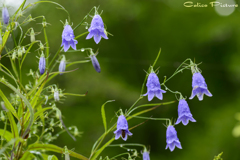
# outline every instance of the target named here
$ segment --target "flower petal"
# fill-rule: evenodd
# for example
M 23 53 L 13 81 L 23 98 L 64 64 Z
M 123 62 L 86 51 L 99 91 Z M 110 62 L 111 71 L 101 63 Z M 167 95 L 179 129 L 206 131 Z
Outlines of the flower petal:
M 98 34 L 95 34 L 94 36 L 94 40 L 96 43 L 97 44 L 100 42 L 101 38 L 102 37 Z
M 91 32 L 87 35 L 86 39 L 90 39 L 94 36 L 93 32 Z
M 154 92 L 150 91 L 148 93 L 148 101 L 151 101 L 154 97 Z
M 161 91 L 162 90 L 157 90 L 159 91 L 155 91 L 155 94 L 158 99 L 162 100 L 163 99 L 163 95 Z
M 74 40 L 71 40 L 70 43 L 71 47 L 75 50 L 76 50 L 76 44 Z
M 115 134 L 115 138 L 116 140 L 119 139 L 122 133 L 122 130 L 117 130 L 113 133 Z
M 64 51 L 67 52 L 70 47 L 70 43 L 68 42 L 64 44 Z
M 105 39 L 108 39 L 107 35 L 103 32 L 101 32 L 101 36 Z

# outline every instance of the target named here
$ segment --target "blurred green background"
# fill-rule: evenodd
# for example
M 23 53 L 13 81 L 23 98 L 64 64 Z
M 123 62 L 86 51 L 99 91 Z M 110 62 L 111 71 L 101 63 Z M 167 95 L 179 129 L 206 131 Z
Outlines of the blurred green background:
M 133 136 L 128 139 L 127 143 L 141 143 L 150 146 L 150 155 L 152 160 L 184 160 L 211 160 L 216 155 L 223 151 L 223 159 L 230 160 L 240 160 L 240 138 L 233 137 L 232 131 L 237 122 L 234 116 L 239 111 L 240 81 L 240 15 L 238 7 L 232 14 L 225 16 L 220 16 L 213 7 L 199 8 L 195 7 L 187 8 L 183 6 L 184 0 L 67 0 L 55 0 L 69 11 L 74 28 L 94 6 L 101 6 L 99 11 L 103 10 L 102 17 L 108 31 L 115 36 L 109 36 L 108 40 L 103 39 L 97 46 L 93 40 L 85 40 L 86 35 L 78 39 L 77 49 L 91 47 L 96 51 L 99 47 L 99 53 L 97 57 L 100 63 L 102 71 L 100 74 L 95 71 L 91 63 L 82 64 L 71 66 L 68 70 L 79 68 L 72 73 L 64 74 L 55 78 L 52 82 L 57 83 L 59 87 L 69 93 L 76 93 L 83 94 L 88 91 L 87 97 L 68 97 L 61 103 L 57 103 L 64 116 L 64 121 L 67 126 L 76 125 L 80 131 L 83 131 L 82 137 L 77 138 L 76 143 L 65 133 L 52 143 L 62 147 L 66 145 L 71 149 L 86 156 L 89 156 L 92 145 L 104 131 L 100 110 L 102 104 L 109 100 L 117 100 L 106 105 L 107 123 L 118 121 L 114 113 L 120 109 L 126 110 L 136 101 L 139 96 L 142 84 L 146 74 L 145 70 L 152 64 L 160 48 L 162 52 L 156 67 L 160 67 L 158 75 L 161 83 L 165 76 L 170 77 L 181 62 L 188 58 L 195 59 L 197 63 L 202 62 L 200 67 L 209 89 L 214 96 L 210 98 L 205 96 L 201 102 L 196 98 L 188 101 L 193 117 L 197 120 L 196 124 L 191 122 L 186 126 L 180 124 L 176 126 L 178 137 L 181 142 L 183 150 L 177 148 L 172 152 L 165 150 L 166 144 L 166 129 L 163 121 L 149 121 L 132 130 Z M 50 46 L 51 58 L 61 44 L 61 37 L 63 26 L 60 20 L 64 22 L 67 17 L 66 13 L 57 9 L 55 5 L 44 3 L 35 6 L 25 15 L 31 13 L 33 17 L 44 15 L 49 25 L 47 30 Z M 186 70 L 178 75 L 165 84 L 171 89 L 182 92 L 184 96 L 191 96 L 191 88 L 192 75 L 190 70 Z M 162 106 L 143 116 L 165 117 L 177 119 L 177 102 L 167 106 Z M 25 71 L 28 72 L 30 68 L 37 70 L 38 65 L 37 52 L 31 52 L 25 64 Z M 65 53 L 68 62 L 85 60 L 87 56 L 85 52 Z M 102 155 L 111 157 L 125 151 L 118 147 L 116 148 L 107 148 Z M 41 19 L 25 25 L 24 31 L 33 26 L 36 32 L 42 32 Z M 167 92 L 162 102 L 156 98 L 150 103 L 166 102 L 176 100 L 175 95 Z M 135 119 L 128 122 L 130 127 L 145 121 L 140 119 Z M 75 36 L 87 31 L 84 26 L 80 26 L 75 32 Z M 43 33 L 37 35 L 35 39 L 44 41 Z M 145 97 L 139 104 L 149 103 Z M 120 139 L 113 143 L 125 143 Z M 209 5 L 209 1 L 202 1 L 201 2 Z M 91 23 L 91 18 L 87 18 L 87 22 Z M 196 3 L 200 1 L 192 1 Z M 30 40 L 26 39 L 26 43 Z

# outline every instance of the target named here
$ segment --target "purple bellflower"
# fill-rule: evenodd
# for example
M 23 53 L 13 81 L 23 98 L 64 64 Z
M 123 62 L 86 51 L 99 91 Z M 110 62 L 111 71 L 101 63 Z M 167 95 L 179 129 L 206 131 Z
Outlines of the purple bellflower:
M 150 158 L 149 153 L 145 147 L 144 146 L 144 150 L 142 154 L 143 154 L 143 160 L 150 160 Z
M 94 41 L 96 42 L 97 45 L 100 41 L 102 36 L 104 39 L 108 39 L 108 38 L 104 31 L 105 31 L 104 26 L 103 20 L 102 19 L 100 15 L 96 14 L 93 18 L 91 22 L 91 25 L 89 29 L 88 28 L 89 33 L 86 38 L 87 39 L 92 39 L 90 38 L 94 37 Z
M 69 26 L 67 22 L 62 33 L 62 42 L 61 46 L 64 46 L 64 51 L 66 52 L 70 47 L 71 46 L 75 51 L 76 49 L 76 44 L 79 42 L 73 38 L 75 38 L 73 30 L 70 25 Z
M 41 76 L 45 71 L 46 65 L 46 61 L 43 53 L 42 54 L 39 61 L 39 69 Z
M 175 126 L 169 125 L 166 132 L 166 141 L 167 145 L 165 149 L 168 149 L 169 148 L 171 152 L 175 149 L 175 146 L 179 148 L 179 149 L 183 149 L 182 148 L 181 144 L 177 136 L 177 132 L 174 127 Z
M 181 99 L 179 102 L 178 107 L 178 118 L 176 123 L 174 124 L 179 124 L 181 122 L 184 124 L 182 125 L 186 125 L 190 122 L 188 121 L 196 122 L 196 121 L 193 117 L 191 113 L 188 105 L 185 99 Z
M 63 57 L 60 62 L 59 67 L 59 72 L 64 72 L 66 68 L 66 59 L 64 55 L 63 56 Z M 63 73 L 60 73 L 61 76 Z
M 5 25 L 6 23 L 6 26 L 9 22 L 9 13 L 7 7 L 3 7 L 2 12 L 2 18 Z
M 120 115 L 118 118 L 117 125 L 117 129 L 118 130 L 114 131 L 115 137 L 116 140 L 120 138 L 120 135 L 124 141 L 126 141 L 128 136 L 131 136 L 132 134 L 128 129 L 128 123 L 124 115 Z
M 201 74 L 202 73 L 197 72 L 193 74 L 192 81 L 192 88 L 193 88 L 191 97 L 188 99 L 192 99 L 197 95 L 198 98 L 201 102 L 203 99 L 204 94 L 205 94 L 210 97 L 213 95 L 209 92 L 209 91 L 207 87 L 207 85 L 204 78 Z
M 147 85 L 147 93 L 142 96 L 144 96 L 148 95 L 148 101 L 151 101 L 154 97 L 155 95 L 158 99 L 162 100 L 163 98 L 163 97 L 162 93 L 166 93 L 166 91 L 162 90 L 160 84 L 159 80 L 157 76 L 154 72 L 153 70 L 152 70 L 148 77 L 146 87 Z

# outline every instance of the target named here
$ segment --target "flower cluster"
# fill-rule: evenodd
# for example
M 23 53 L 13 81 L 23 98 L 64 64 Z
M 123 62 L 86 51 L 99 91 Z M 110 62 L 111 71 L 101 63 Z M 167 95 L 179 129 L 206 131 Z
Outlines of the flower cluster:
M 192 70 L 193 75 L 192 80 L 192 88 L 193 88 L 191 97 L 188 99 L 193 99 L 196 95 L 200 101 L 203 100 L 203 95 L 205 94 L 210 97 L 213 95 L 208 91 L 208 89 L 205 80 L 197 68 L 196 64 L 195 64 L 191 61 L 190 65 L 189 65 Z M 142 96 L 148 96 L 148 101 L 151 101 L 154 97 L 155 96 L 160 100 L 164 99 L 162 93 L 166 93 L 166 91 L 161 89 L 161 85 L 159 81 L 159 79 L 155 72 L 154 73 L 153 67 L 150 67 L 150 74 L 148 75 L 147 84 L 146 82 L 147 89 L 147 93 Z M 182 96 L 180 92 L 174 92 L 167 88 L 165 84 L 164 83 L 165 89 L 171 92 L 176 94 L 180 94 L 180 98 L 178 106 L 178 118 L 176 123 L 174 124 L 178 124 L 182 122 L 185 126 L 190 122 L 188 121 L 195 122 L 196 122 L 191 113 L 188 105 L 187 102 Z M 177 133 L 175 129 L 172 125 L 169 125 L 167 129 L 166 138 L 167 136 L 167 144 L 166 149 L 169 148 L 171 152 L 172 151 L 173 151 L 176 145 L 178 148 L 182 149 L 181 144 L 177 136 Z
M 71 127 L 67 128 L 63 122 L 62 115 L 56 104 L 61 103 L 65 95 L 82 96 L 86 96 L 86 94 L 81 95 L 77 94 L 65 93 L 54 84 L 46 86 L 49 81 L 56 76 L 65 74 L 67 67 L 73 64 L 91 62 L 95 70 L 100 74 L 101 68 L 97 56 L 98 52 L 94 53 L 92 48 L 82 48 L 81 51 L 89 51 L 91 55 L 87 55 L 90 60 L 76 61 L 71 63 L 67 63 L 66 58 L 61 52 L 78 52 L 77 47 L 78 42 L 76 39 L 86 34 L 84 33 L 75 37 L 74 30 L 84 24 L 89 26 L 87 22 L 84 22 L 92 10 L 74 29 L 67 20 L 62 33 L 62 43 L 59 49 L 50 61 L 49 49 L 49 45 L 46 33 L 47 22 L 44 16 L 38 16 L 44 20 L 42 22 L 46 44 L 45 48 L 40 40 L 36 40 L 35 33 L 33 28 L 29 28 L 25 35 L 30 35 L 30 45 L 23 45 L 24 38 L 20 35 L 19 44 L 15 44 L 14 48 L 6 54 L 10 59 L 14 73 L 12 73 L 3 66 L 3 69 L 8 71 L 7 73 L 17 84 L 16 88 L 7 81 L 4 77 L 0 79 L 1 82 L 14 91 L 10 96 L 9 100 L 5 96 L 0 89 L 2 100 L 1 105 L 3 109 L 0 114 L 0 120 L 5 122 L 7 128 L 11 128 L 11 132 L 5 130 L 9 137 L 16 138 L 14 141 L 20 141 L 16 137 L 21 137 L 26 140 L 33 135 L 39 138 L 40 143 L 36 142 L 37 148 L 48 148 L 43 144 L 48 144 L 59 136 L 59 134 L 54 135 L 54 127 L 58 126 L 63 129 L 75 140 L 74 136 L 78 136 L 81 134 L 76 127 Z M 174 126 L 180 123 L 186 126 L 189 122 L 196 122 L 191 112 L 187 102 L 180 92 L 171 90 L 166 86 L 166 82 L 176 74 L 182 72 L 183 69 L 179 70 L 180 66 L 169 79 L 164 79 L 163 83 L 160 83 L 159 79 L 154 70 L 155 62 L 149 69 L 146 78 L 147 93 L 143 94 L 145 81 L 139 98 L 124 114 L 121 108 L 117 123 L 108 130 L 105 114 L 104 104 L 101 109 L 105 131 L 104 133 L 93 146 L 90 159 L 97 159 L 102 149 L 98 147 L 103 142 L 108 133 L 115 134 L 115 141 L 121 137 L 126 142 L 128 137 L 134 134 L 129 131 L 136 127 L 129 128 L 127 120 L 131 118 L 139 118 L 155 120 L 166 120 L 169 122 L 166 130 L 166 148 L 172 152 L 176 147 L 182 149 L 181 143 L 177 136 L 177 132 Z M 148 101 L 152 101 L 156 96 L 159 100 L 163 100 L 163 93 L 174 93 L 178 100 L 178 118 L 174 125 L 170 119 L 162 118 L 153 118 L 137 116 L 155 109 L 156 104 L 147 104 L 135 106 L 144 96 L 148 96 Z M 191 69 L 193 74 L 192 81 L 192 93 L 189 99 L 193 99 L 196 95 L 201 102 L 205 93 L 209 97 L 213 96 L 208 89 L 204 78 L 194 62 L 190 60 L 190 64 L 184 69 Z M 36 71 L 31 70 L 27 75 L 33 78 L 33 81 L 29 80 L 29 84 L 22 84 L 22 76 L 21 69 L 24 61 L 31 48 L 34 43 L 39 43 L 40 56 L 38 64 L 38 70 L 35 64 Z M 100 43 L 102 37 L 107 40 L 108 33 L 104 27 L 103 21 L 101 17 L 97 12 L 97 8 L 94 7 L 95 11 L 86 39 L 93 38 L 96 44 Z M 14 143 L 13 147 L 6 149 L 6 155 L 13 155 L 12 159 L 30 156 L 26 154 L 32 154 L 31 147 L 25 148 L 28 144 L 19 143 Z M 19 16 L 23 16 L 24 7 L 20 7 L 11 19 L 11 24 L 18 24 L 21 25 L 34 19 L 30 16 L 20 24 L 17 21 Z M 12 27 L 4 26 L 5 32 L 1 29 L 0 33 L 5 35 L 0 35 L 1 41 L 3 36 L 6 44 L 9 35 L 15 36 L 8 32 L 13 32 Z M 8 25 L 10 18 L 7 7 L 2 7 L 2 19 L 4 24 Z M 143 147 L 142 160 L 150 160 L 150 152 L 143 144 L 130 144 Z M 70 155 L 77 155 L 86 160 L 89 159 L 79 154 L 74 154 L 65 147 L 64 148 L 65 159 L 70 160 Z M 133 155 L 128 152 L 128 159 L 133 159 L 139 156 L 136 150 L 126 149 L 129 151 L 134 151 Z M 144 110 L 132 115 L 131 113 L 144 106 L 155 106 L 155 107 Z M 62 148 L 51 146 L 59 152 L 63 152 Z M 112 139 L 102 147 L 109 146 L 114 139 Z M 43 132 L 38 135 L 39 130 L 38 127 L 43 127 Z M 58 72 L 53 71 L 59 62 Z M 0 50 L 0 56 L 5 44 L 2 44 Z M 24 1 L 21 6 L 24 6 L 26 1 Z M 49 89 L 51 89 L 51 94 L 48 94 Z M 18 65 L 16 65 L 16 59 L 18 59 Z M 7 140 L 10 138 L 1 137 Z M 179 100 L 176 95 L 180 95 Z M 5 144 L 10 144 L 10 140 Z M 69 51 L 70 47 L 74 50 Z M 25 154 L 26 149 L 29 153 Z M 157 105 L 164 105 L 162 103 Z M 164 87 L 164 90 L 160 87 Z M 46 110 L 52 110 L 49 112 Z M 8 127 L 9 123 L 11 127 Z M 4 143 L 1 139 L 1 143 Z

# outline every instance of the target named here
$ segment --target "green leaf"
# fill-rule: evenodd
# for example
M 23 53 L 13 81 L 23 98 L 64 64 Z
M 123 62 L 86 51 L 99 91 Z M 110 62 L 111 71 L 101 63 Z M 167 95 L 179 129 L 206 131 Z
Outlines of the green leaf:
M 64 153 L 64 149 L 59 147 L 55 145 L 49 144 L 42 144 L 34 143 L 36 144 L 29 145 L 28 150 L 28 151 L 37 150 L 44 150 L 51 151 L 62 154 Z M 69 149 L 70 156 L 80 159 L 84 160 L 88 160 L 88 158 L 87 158 L 82 155 L 77 153 L 70 150 Z
M 39 115 L 41 119 L 43 122 L 44 121 L 44 117 L 43 113 L 47 110 L 50 110 L 54 108 L 51 107 L 47 107 L 45 108 L 37 110 L 39 111 L 35 113 L 34 116 L 34 122 L 38 117 Z M 42 107 L 41 106 L 41 108 L 42 108 Z M 43 118 L 41 118 L 41 117 L 42 117 Z
M 17 94 L 18 94 L 19 97 L 23 100 L 24 104 L 28 107 L 30 115 L 30 118 L 29 123 L 25 131 L 26 132 L 24 132 L 22 137 L 24 137 L 29 133 L 30 129 L 31 125 L 32 126 L 34 118 L 34 113 L 30 103 L 29 102 L 26 97 L 19 92 L 14 86 L 9 83 L 1 81 L 0 82 L 2 83 L 9 87 L 11 89 Z
M 31 153 L 28 151 L 26 152 L 24 152 L 24 153 L 20 160 L 31 160 L 35 158 L 35 156 Z
M 94 155 L 92 159 L 91 157 L 90 160 L 95 160 L 107 146 L 111 144 L 115 139 L 116 138 L 112 138 L 112 139 L 108 141 L 108 142 L 103 145 L 103 147 L 102 147 L 98 150 L 97 151 Z
M 7 112 L 7 115 L 10 122 L 10 125 L 13 136 L 15 138 L 19 137 L 18 130 L 17 126 L 13 117 L 11 113 L 12 112 Z
M 8 143 L 13 137 L 13 136 L 11 132 L 1 129 L 0 130 L 0 134 Z
M 10 31 L 6 31 L 4 35 L 3 36 L 2 40 L 2 44 L 0 44 L 0 56 L 2 52 L 4 47 L 5 47 L 7 41 L 10 34 Z
M 42 155 L 44 159 L 45 160 L 58 160 L 58 159 L 55 155 L 51 155 L 43 154 Z
M 105 130 L 106 133 L 107 131 L 107 125 L 105 111 L 105 107 L 104 109 L 105 105 L 106 103 L 107 105 L 107 103 L 115 101 L 116 100 L 110 100 L 106 102 L 102 105 L 101 110 L 102 117 Z
M 4 102 L 6 107 L 18 120 L 20 123 L 20 119 L 19 119 L 16 111 L 9 101 L 8 100 L 4 94 L 1 90 L 0 88 L 0 95 L 2 98 Z

